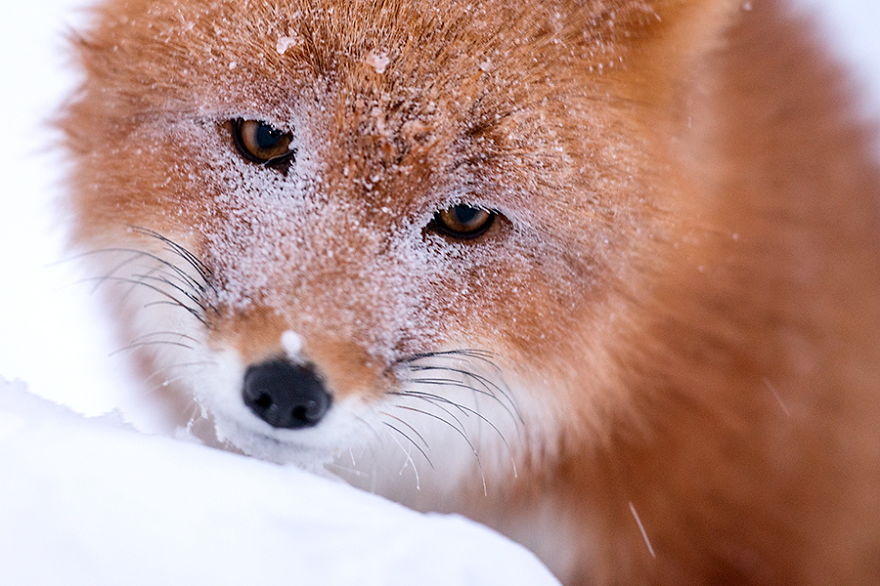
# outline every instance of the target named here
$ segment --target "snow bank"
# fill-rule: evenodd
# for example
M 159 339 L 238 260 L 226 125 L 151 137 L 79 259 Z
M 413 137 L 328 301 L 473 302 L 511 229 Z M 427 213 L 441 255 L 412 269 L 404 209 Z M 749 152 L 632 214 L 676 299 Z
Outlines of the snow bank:
M 459 516 L 422 515 L 348 486 L 302 472 L 171 439 L 141 435 L 110 418 L 86 419 L 26 392 L 24 385 L 0 383 L 0 584 L 130 585 L 167 584 L 256 585 L 291 584 L 352 585 L 538 585 L 558 583 L 527 550 Z

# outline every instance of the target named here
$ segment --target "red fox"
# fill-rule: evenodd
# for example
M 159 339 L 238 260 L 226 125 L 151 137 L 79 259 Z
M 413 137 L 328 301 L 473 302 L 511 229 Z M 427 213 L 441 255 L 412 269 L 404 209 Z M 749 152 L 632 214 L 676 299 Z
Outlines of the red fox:
M 180 406 L 181 419 L 209 421 L 216 440 L 234 451 L 326 471 L 422 510 L 459 512 L 492 526 L 533 549 L 566 584 L 717 583 L 855 584 L 880 582 L 880 174 L 871 157 L 872 133 L 850 115 L 847 84 L 805 23 L 776 0 L 483 0 L 102 0 L 74 43 L 85 79 L 59 120 L 74 164 L 71 174 L 72 241 L 86 252 L 113 308 L 114 322 L 144 375 L 145 384 L 194 401 L 196 412 Z

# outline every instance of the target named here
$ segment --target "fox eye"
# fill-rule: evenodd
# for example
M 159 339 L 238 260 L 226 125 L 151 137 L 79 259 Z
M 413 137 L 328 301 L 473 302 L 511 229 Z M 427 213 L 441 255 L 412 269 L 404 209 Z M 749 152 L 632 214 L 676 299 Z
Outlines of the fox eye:
M 295 149 L 290 149 L 293 138 L 292 133 L 279 130 L 264 122 L 253 120 L 245 120 L 237 119 L 232 122 L 232 133 L 235 144 L 240 154 L 247 160 L 261 165 L 272 166 L 289 161 L 295 154 Z
M 497 213 L 485 209 L 464 204 L 459 204 L 436 212 L 429 227 L 437 232 L 458 240 L 468 240 L 476 238 L 484 234 L 494 223 Z

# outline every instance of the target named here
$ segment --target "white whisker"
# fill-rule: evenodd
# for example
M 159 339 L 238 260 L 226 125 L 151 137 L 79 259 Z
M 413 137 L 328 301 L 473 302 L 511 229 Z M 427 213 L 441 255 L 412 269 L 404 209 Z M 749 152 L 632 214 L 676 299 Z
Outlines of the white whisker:
M 633 503 L 630 501 L 628 504 L 631 513 L 637 525 L 643 540 L 651 556 L 656 559 L 656 554 L 643 524 Z
M 781 396 L 773 384 L 766 377 L 762 380 L 769 391 L 770 391 L 781 408 L 787 417 L 791 417 L 791 413 L 783 400 Z

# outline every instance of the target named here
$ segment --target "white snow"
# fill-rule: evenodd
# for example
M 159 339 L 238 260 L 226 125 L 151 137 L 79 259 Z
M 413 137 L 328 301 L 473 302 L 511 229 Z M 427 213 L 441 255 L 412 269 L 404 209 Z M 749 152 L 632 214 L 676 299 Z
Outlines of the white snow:
M 276 49 L 279 54 L 283 55 L 290 47 L 295 46 L 299 44 L 299 40 L 295 37 L 289 36 L 282 36 L 277 39 L 276 45 Z
M 285 331 L 282 335 L 281 340 L 281 344 L 289 358 L 296 361 L 300 358 L 303 345 L 303 340 L 301 335 L 293 331 Z
M 540 585 L 558 583 L 529 551 L 462 517 L 419 514 L 339 482 L 190 443 L 138 434 L 112 418 L 86 419 L 26 392 L 22 384 L 0 383 L 0 557 L 0 584 L 88 586 L 180 584 L 199 585 L 289 584 L 340 585 Z
M 384 74 L 390 61 L 390 59 L 386 53 L 382 51 L 378 52 L 375 51 L 368 53 L 365 59 L 365 63 L 374 69 L 377 74 Z

